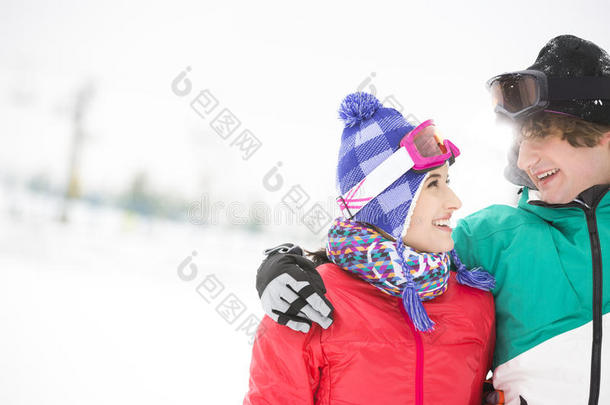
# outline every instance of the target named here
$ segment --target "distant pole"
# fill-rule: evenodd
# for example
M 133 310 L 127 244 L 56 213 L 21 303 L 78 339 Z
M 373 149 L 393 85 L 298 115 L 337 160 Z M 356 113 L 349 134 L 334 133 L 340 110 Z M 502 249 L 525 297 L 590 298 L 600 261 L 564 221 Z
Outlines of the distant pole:
M 84 118 L 89 109 L 91 100 L 94 93 L 94 87 L 92 82 L 88 82 L 77 92 L 72 119 L 73 123 L 73 135 L 70 149 L 68 172 L 67 182 L 60 217 L 60 221 L 66 223 L 69 221 L 69 212 L 70 200 L 80 196 L 79 166 L 83 140 L 85 137 Z

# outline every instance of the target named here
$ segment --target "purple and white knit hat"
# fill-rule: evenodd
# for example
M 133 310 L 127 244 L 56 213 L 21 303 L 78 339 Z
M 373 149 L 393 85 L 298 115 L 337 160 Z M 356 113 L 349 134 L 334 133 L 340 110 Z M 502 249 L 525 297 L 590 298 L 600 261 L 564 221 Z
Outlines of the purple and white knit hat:
M 346 96 L 339 109 L 339 116 L 345 123 L 339 152 L 336 183 L 339 194 L 344 195 L 399 149 L 401 139 L 414 128 L 396 109 L 384 107 L 372 94 L 358 92 Z M 411 169 L 402 175 L 352 216 L 354 220 L 375 225 L 399 240 L 405 235 L 421 186 L 427 173 L 418 173 Z

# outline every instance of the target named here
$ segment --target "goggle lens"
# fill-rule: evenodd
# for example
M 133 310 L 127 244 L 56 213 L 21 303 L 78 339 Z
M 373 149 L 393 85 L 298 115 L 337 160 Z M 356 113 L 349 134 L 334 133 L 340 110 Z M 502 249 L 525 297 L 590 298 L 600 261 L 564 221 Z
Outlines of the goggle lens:
M 423 157 L 429 157 L 438 156 L 446 153 L 446 149 L 442 142 L 442 138 L 439 136 L 435 126 L 433 125 L 429 125 L 414 135 L 413 142 L 419 154 Z
M 498 106 L 511 113 L 516 113 L 537 104 L 539 96 L 537 80 L 533 76 L 518 74 L 504 76 L 497 79 L 491 85 L 492 100 L 494 108 Z

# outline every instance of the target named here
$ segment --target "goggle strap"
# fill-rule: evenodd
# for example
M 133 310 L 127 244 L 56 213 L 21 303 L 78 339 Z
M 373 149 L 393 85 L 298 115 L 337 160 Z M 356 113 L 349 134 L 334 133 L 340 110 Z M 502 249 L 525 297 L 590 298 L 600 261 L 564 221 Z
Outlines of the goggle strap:
M 413 167 L 414 163 L 405 147 L 401 147 L 374 169 L 363 179 L 342 196 L 337 197 L 337 201 L 344 217 L 350 219 L 358 213 L 364 206 L 381 193 L 401 176 Z
M 583 100 L 592 100 L 601 99 L 610 100 L 610 77 L 588 76 L 586 77 L 556 78 L 547 78 L 548 88 L 548 97 L 550 101 L 555 101 L 576 99 Z

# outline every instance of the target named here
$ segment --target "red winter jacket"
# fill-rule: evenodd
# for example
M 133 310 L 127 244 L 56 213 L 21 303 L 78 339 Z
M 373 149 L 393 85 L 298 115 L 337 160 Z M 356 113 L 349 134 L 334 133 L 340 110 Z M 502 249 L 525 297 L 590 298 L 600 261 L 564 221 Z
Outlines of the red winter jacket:
M 307 334 L 294 331 L 265 317 L 258 330 L 251 363 L 249 389 L 243 404 L 271 404 L 275 405 L 328 404 L 338 405 L 359 404 L 423 404 L 480 405 L 483 382 L 490 367 L 495 337 L 493 299 L 491 293 L 458 284 L 452 271 L 448 290 L 441 296 L 423 304 L 436 326 L 432 333 L 418 333 L 404 311 L 401 299 L 383 293 L 373 286 L 331 263 L 317 267 L 328 290 L 327 296 L 335 308 L 333 324 L 325 331 L 315 323 Z

